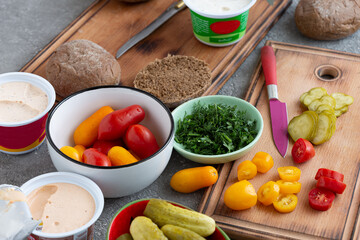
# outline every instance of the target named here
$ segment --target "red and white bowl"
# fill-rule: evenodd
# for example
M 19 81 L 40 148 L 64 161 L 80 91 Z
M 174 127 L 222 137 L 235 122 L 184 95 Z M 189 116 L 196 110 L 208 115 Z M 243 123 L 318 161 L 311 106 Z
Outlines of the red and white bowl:
M 22 72 L 11 72 L 9 73 L 0 74 L 0 84 L 11 82 L 27 82 L 39 88 L 47 94 L 48 98 L 48 103 L 46 109 L 42 113 L 30 119 L 24 121 L 11 123 L 7 122 L 0 122 L 0 151 L 10 154 L 22 154 L 27 153 L 37 148 L 45 140 L 45 125 L 49 111 L 52 107 L 55 101 L 56 95 L 53 86 L 46 80 L 38 75 Z

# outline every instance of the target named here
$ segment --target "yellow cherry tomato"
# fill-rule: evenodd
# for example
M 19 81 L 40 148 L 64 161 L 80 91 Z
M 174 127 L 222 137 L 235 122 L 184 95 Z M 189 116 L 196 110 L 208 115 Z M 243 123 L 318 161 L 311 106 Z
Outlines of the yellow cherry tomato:
M 75 147 L 74 145 L 74 150 L 75 148 L 78 152 L 80 156 L 80 159 L 82 159 L 83 153 L 86 149 L 83 145 L 76 145 Z
M 210 166 L 205 166 L 201 167 L 197 167 L 184 169 L 177 172 L 173 175 L 170 182 L 170 186 L 175 190 L 179 192 L 186 193 L 190 193 L 198 190 L 202 188 L 211 186 L 211 185 L 215 184 L 218 179 L 218 172 L 214 167 Z
M 244 180 L 248 180 L 254 178 L 257 174 L 257 168 L 255 164 L 249 160 L 245 160 L 238 165 L 237 170 L 238 181 Z
M 292 182 L 282 180 L 278 180 L 276 183 L 279 185 L 280 189 L 280 193 L 288 194 L 289 193 L 299 193 L 301 189 L 301 183 L 296 181 Z
M 224 197 L 224 201 L 225 205 L 231 209 L 236 210 L 243 210 L 248 209 L 256 205 L 257 199 L 257 195 L 255 189 L 251 183 L 246 180 L 242 180 L 231 185 L 225 192 Z
M 286 166 L 284 167 L 280 167 L 277 169 L 279 174 L 280 179 L 285 180 L 283 181 L 288 181 L 292 182 L 293 181 L 297 181 L 300 179 L 301 171 L 299 168 L 292 166 Z
M 111 162 L 112 166 L 118 166 L 125 165 L 133 163 L 138 162 L 138 161 L 129 151 L 122 147 L 118 146 L 114 146 L 108 151 L 108 155 L 107 155 Z
M 269 181 L 261 186 L 258 191 L 257 194 L 257 198 L 263 205 L 268 206 L 272 204 L 277 198 L 279 194 L 280 190 L 280 188 L 278 184 L 273 181 Z
M 274 163 L 273 159 L 271 155 L 265 152 L 257 152 L 251 161 L 257 166 L 257 171 L 261 173 L 265 173 L 271 169 L 273 167 Z
M 61 153 L 62 152 L 69 157 L 77 161 L 78 161 L 82 162 L 80 156 L 79 152 L 74 148 L 70 146 L 65 146 L 61 148 L 60 149 Z
M 296 208 L 298 200 L 297 196 L 293 194 L 280 194 L 277 198 L 277 200 L 273 202 L 273 205 L 275 209 L 279 212 L 283 213 L 287 213 L 291 212 Z

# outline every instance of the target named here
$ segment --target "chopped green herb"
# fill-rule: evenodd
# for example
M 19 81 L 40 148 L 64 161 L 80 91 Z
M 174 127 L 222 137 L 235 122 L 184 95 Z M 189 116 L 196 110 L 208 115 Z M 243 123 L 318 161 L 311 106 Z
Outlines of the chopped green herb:
M 178 143 L 183 145 L 185 149 L 197 154 L 210 155 L 216 155 L 228 153 L 235 151 L 247 145 L 253 141 L 258 132 L 256 129 L 256 120 L 248 119 L 245 118 L 245 111 L 241 111 L 237 110 L 236 106 L 230 106 L 222 104 L 217 104 L 201 105 L 200 102 L 194 104 L 191 114 L 185 113 L 184 118 L 177 123 L 177 130 L 175 134 L 175 141 Z

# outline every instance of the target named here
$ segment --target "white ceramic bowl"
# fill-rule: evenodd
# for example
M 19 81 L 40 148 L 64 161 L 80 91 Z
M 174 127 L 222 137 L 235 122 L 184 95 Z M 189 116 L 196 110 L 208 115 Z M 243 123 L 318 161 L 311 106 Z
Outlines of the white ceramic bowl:
M 126 196 L 139 191 L 147 187 L 157 179 L 166 167 L 170 158 L 172 152 L 174 140 L 174 123 L 172 115 L 170 111 L 162 102 L 152 95 L 148 93 L 134 88 L 118 86 L 103 86 L 83 90 L 69 96 L 57 104 L 50 113 L 46 125 L 47 142 L 51 160 L 58 171 L 74 172 L 85 176 L 97 183 L 103 192 L 106 198 L 112 198 Z M 73 135 L 74 131 L 79 124 L 102 106 L 108 105 L 115 109 L 120 109 L 134 104 L 139 104 L 144 110 L 146 115 L 141 124 L 150 129 L 156 138 L 160 148 L 155 154 L 143 160 L 129 165 L 108 167 L 95 166 L 82 163 L 74 160 L 68 157 L 59 150 L 62 146 L 74 146 Z
M 103 211 L 104 203 L 104 197 L 100 189 L 94 182 L 87 178 L 74 173 L 58 172 L 53 172 L 40 175 L 28 181 L 21 186 L 21 190 L 23 191 L 25 195 L 29 195 L 32 191 L 38 188 L 48 184 L 59 183 L 69 183 L 74 184 L 84 189 L 90 193 L 93 198 L 95 202 L 95 211 L 93 216 L 89 222 L 77 229 L 68 232 L 62 233 L 44 233 L 39 229 L 35 229 L 32 233 L 28 238 L 29 239 L 57 240 L 58 239 L 77 239 L 77 236 L 88 236 L 81 239 L 88 240 L 93 239 L 94 235 L 94 227 L 95 223 L 98 219 Z M 74 200 L 76 197 L 74 195 Z

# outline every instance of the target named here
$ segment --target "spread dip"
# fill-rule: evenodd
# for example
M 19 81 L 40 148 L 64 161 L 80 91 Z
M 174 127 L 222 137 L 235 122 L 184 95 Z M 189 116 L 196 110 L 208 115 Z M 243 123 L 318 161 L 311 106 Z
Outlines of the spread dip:
M 81 187 L 70 183 L 51 183 L 53 184 L 48 184 L 34 190 L 27 196 L 30 210 L 34 219 L 41 219 L 43 223 L 42 232 L 49 233 L 63 233 L 77 229 L 89 222 L 93 216 L 95 211 L 95 202 L 90 193 Z
M 230 14 L 236 12 L 237 12 L 248 5 L 252 1 L 250 0 L 191 0 L 192 6 L 192 8 L 207 14 Z
M 0 185 L 0 239 L 26 239 L 29 235 L 36 227 L 40 222 L 33 220 L 28 207 L 26 203 L 26 196 L 17 186 L 5 185 Z
M 45 92 L 29 83 L 28 82 L 8 82 L 0 85 L 0 122 L 18 122 L 27 120 L 32 118 L 38 115 L 44 111 L 47 107 L 48 103 L 48 97 Z
M 26 201 L 26 196 L 20 191 L 18 191 L 12 188 L 3 188 L 5 189 L 0 189 L 0 200 L 9 201 L 10 203 L 18 201 Z

